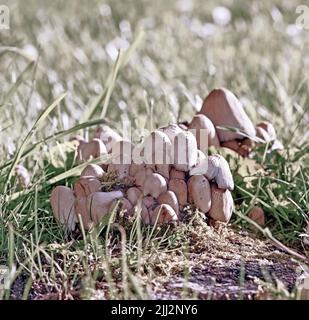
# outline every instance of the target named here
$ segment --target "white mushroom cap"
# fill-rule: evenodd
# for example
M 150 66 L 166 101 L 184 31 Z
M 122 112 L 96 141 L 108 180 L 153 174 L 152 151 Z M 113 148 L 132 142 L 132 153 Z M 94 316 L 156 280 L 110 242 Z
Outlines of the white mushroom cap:
M 110 207 L 112 203 L 115 199 L 118 199 L 123 197 L 123 193 L 120 191 L 113 191 L 111 192 L 97 192 L 90 194 L 87 198 L 87 211 L 89 214 L 92 220 L 95 224 L 99 224 L 104 215 L 105 215 L 110 212 Z
M 191 122 L 188 127 L 190 129 L 195 129 L 196 131 L 196 136 L 197 144 L 198 148 L 203 150 L 209 147 L 210 146 L 220 146 L 220 143 L 214 125 L 209 118 L 202 114 L 198 114 L 193 117 L 193 118 Z
M 107 153 L 106 147 L 105 146 L 103 142 L 99 139 L 96 139 L 96 138 L 91 141 L 87 143 L 80 143 L 77 150 L 77 163 L 80 164 L 89 160 L 93 158 L 98 158 L 102 155 Z
M 220 155 L 216 154 L 217 155 L 212 155 L 208 157 L 208 167 L 207 171 L 205 175 L 209 181 L 215 179 L 216 182 L 219 188 L 233 190 L 234 188 L 234 183 L 232 173 L 231 173 L 229 165 L 225 159 Z
M 231 218 L 234 207 L 233 199 L 230 191 L 227 188 L 226 190 L 218 188 L 215 184 L 211 184 L 211 207 L 209 211 L 209 215 L 212 219 L 223 222 L 229 222 L 230 218 Z
M 97 179 L 91 176 L 82 176 L 75 182 L 74 187 L 74 192 L 77 198 L 78 197 L 85 197 L 94 192 L 97 192 L 101 190 L 101 182 Z
M 166 181 L 163 176 L 157 173 L 153 173 L 148 175 L 147 174 L 143 187 L 143 192 L 144 196 L 149 195 L 150 195 L 154 198 L 158 198 L 159 195 L 167 191 L 167 185 Z
M 197 163 L 194 167 L 190 169 L 190 173 L 189 171 L 190 176 L 195 175 L 203 175 L 207 173 L 208 167 L 208 160 L 205 154 L 200 150 L 198 150 L 198 158 Z
M 202 175 L 193 175 L 188 181 L 188 198 L 189 202 L 194 204 L 199 210 L 205 213 L 206 213 L 210 210 L 211 204 L 211 197 L 210 186 L 208 180 Z
M 105 173 L 103 169 L 98 165 L 94 164 L 90 164 L 86 166 L 81 173 L 81 176 L 91 176 L 96 178 L 99 179 L 103 177 Z
M 208 117 L 212 122 L 216 128 L 217 134 L 219 138 L 220 142 L 237 139 L 243 139 L 244 136 L 236 132 L 227 130 L 219 129 L 218 126 L 225 127 L 231 127 L 239 129 L 248 135 L 254 137 L 255 135 L 255 129 L 253 124 L 247 115 L 241 103 L 232 92 L 224 88 L 221 88 L 212 90 L 206 98 L 201 109 L 200 113 Z
M 158 130 L 161 131 L 166 134 L 169 138 L 172 144 L 174 140 L 174 139 L 179 133 L 183 131 L 177 124 L 170 124 L 164 127 L 159 128 Z
M 77 217 L 76 217 L 74 204 L 75 200 L 74 192 L 69 188 L 65 186 L 58 186 L 53 189 L 51 194 L 50 201 L 52 209 L 54 216 L 58 223 L 68 226 L 66 227 L 71 231 L 75 229 L 75 225 L 77 221 Z

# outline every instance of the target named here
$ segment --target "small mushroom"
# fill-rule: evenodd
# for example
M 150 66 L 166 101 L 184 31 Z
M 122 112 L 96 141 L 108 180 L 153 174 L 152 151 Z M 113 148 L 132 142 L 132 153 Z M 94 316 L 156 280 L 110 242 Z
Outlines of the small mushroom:
M 170 173 L 170 179 L 180 179 L 184 180 L 185 178 L 185 172 L 174 169 L 176 168 L 171 168 Z
M 176 195 L 180 206 L 185 206 L 187 203 L 187 185 L 185 181 L 180 179 L 171 179 L 168 184 L 168 190 L 173 191 Z
M 68 230 L 71 231 L 75 229 L 75 225 L 77 221 L 77 217 L 76 217 L 74 205 L 75 199 L 74 192 L 69 188 L 65 186 L 58 186 L 53 189 L 51 194 L 50 201 L 53 213 L 56 220 L 59 223 L 67 226 Z
M 254 137 L 255 135 L 255 129 L 253 124 L 246 113 L 241 103 L 232 92 L 224 88 L 221 88 L 212 90 L 204 101 L 200 113 L 208 117 L 212 122 L 216 128 L 217 133 L 220 142 L 238 139 L 243 139 L 244 136 L 234 131 L 220 129 L 217 127 L 230 127 L 234 128 L 239 129 L 248 135 Z
M 148 175 L 147 174 L 143 187 L 143 192 L 144 196 L 149 195 L 150 195 L 154 198 L 158 198 L 159 195 L 167 191 L 167 185 L 166 181 L 163 176 L 157 173 L 153 173 Z
M 209 181 L 215 179 L 216 182 L 219 188 L 233 190 L 234 188 L 234 183 L 232 174 L 230 170 L 229 165 L 227 162 L 221 155 L 216 154 L 208 157 L 208 167 L 207 171 L 205 175 Z
M 195 175 L 203 175 L 207 173 L 208 165 L 208 160 L 204 153 L 200 150 L 198 150 L 198 158 L 197 163 L 194 167 L 190 169 L 190 173 L 189 171 L 190 176 Z
M 196 131 L 196 136 L 197 144 L 198 148 L 203 150 L 208 148 L 210 146 L 220 146 L 220 143 L 217 135 L 216 130 L 213 124 L 209 118 L 202 114 L 198 114 L 193 117 L 193 118 L 191 122 L 188 127 L 190 129 L 195 129 Z
M 118 199 L 123 197 L 123 193 L 120 191 L 113 191 L 109 192 L 95 192 L 91 194 L 87 197 L 87 211 L 90 215 L 91 219 L 95 224 L 99 224 L 102 219 L 104 215 L 108 214 L 110 211 L 110 207 L 112 203 L 115 199 Z
M 173 208 L 177 215 L 178 215 L 179 211 L 179 207 L 178 200 L 175 193 L 172 191 L 169 190 L 164 193 L 161 194 L 158 198 L 158 203 L 161 204 L 167 204 L 171 206 Z
M 188 198 L 189 202 L 194 204 L 199 210 L 205 213 L 206 213 L 210 210 L 211 204 L 211 197 L 210 186 L 208 180 L 202 175 L 193 175 L 188 181 Z
M 95 178 L 100 179 L 104 176 L 105 172 L 104 171 L 99 165 L 94 164 L 90 164 L 86 166 L 81 173 L 81 176 L 90 176 Z
M 132 187 L 127 190 L 127 197 L 130 202 L 133 206 L 137 204 L 138 201 L 142 194 L 142 191 L 136 187 Z
M 195 138 L 193 134 L 189 131 L 182 131 L 175 137 L 173 147 L 173 160 L 174 166 L 177 170 L 184 171 L 188 171 L 197 164 L 197 143 Z
M 96 138 L 91 141 L 87 143 L 85 142 L 79 144 L 77 151 L 77 163 L 80 164 L 89 160 L 93 158 L 97 158 L 104 154 L 108 154 L 105 146 L 103 142 L 99 139 L 96 139 Z
M 169 138 L 172 144 L 173 143 L 174 139 L 177 135 L 183 131 L 179 126 L 180 125 L 174 124 L 170 124 L 164 127 L 159 128 L 158 130 L 161 131 L 166 134 Z
M 263 209 L 257 206 L 255 206 L 249 211 L 248 216 L 249 218 L 258 224 L 258 225 L 263 226 L 265 225 L 265 215 Z
M 92 193 L 100 191 L 102 186 L 101 187 L 101 182 L 97 179 L 91 176 L 82 176 L 75 182 L 74 187 L 74 192 L 77 198 L 78 197 L 85 197 L 91 194 Z
M 211 207 L 209 211 L 209 215 L 212 219 L 223 222 L 228 223 L 232 215 L 233 210 L 234 206 L 233 199 L 231 193 L 228 189 L 222 189 L 218 188 L 216 184 L 211 184 Z
M 31 181 L 30 175 L 28 171 L 24 166 L 20 165 L 16 165 L 15 170 L 16 175 L 18 179 L 19 183 L 22 187 L 28 187 L 30 185 L 30 181 Z
M 122 140 L 121 136 L 115 131 L 109 127 L 107 126 L 100 126 L 102 127 L 98 127 L 95 134 L 95 137 L 101 140 L 105 145 L 108 153 L 111 151 L 112 145 L 114 143 L 118 141 Z
M 154 225 L 155 223 L 159 224 L 168 223 L 173 221 L 177 221 L 178 219 L 177 215 L 173 208 L 170 205 L 166 204 L 161 204 L 152 211 L 150 215 L 151 217 L 151 224 Z

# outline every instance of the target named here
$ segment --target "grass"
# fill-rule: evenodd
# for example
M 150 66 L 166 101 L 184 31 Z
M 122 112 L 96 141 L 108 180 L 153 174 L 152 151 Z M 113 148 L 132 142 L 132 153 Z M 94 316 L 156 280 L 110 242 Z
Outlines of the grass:
M 192 10 L 180 11 L 180 2 L 124 1 L 66 1 L 24 1 L 10 0 L 7 4 L 11 11 L 11 31 L 0 30 L 0 264 L 7 264 L 11 271 L 12 288 L 0 292 L 2 298 L 58 297 L 63 298 L 144 298 L 172 295 L 184 297 L 216 298 L 190 289 L 192 270 L 198 273 L 211 262 L 214 269 L 221 263 L 232 270 L 242 270 L 235 260 L 242 259 L 245 265 L 266 259 L 279 262 L 278 269 L 290 266 L 285 255 L 276 250 L 267 242 L 252 239 L 244 230 L 252 231 L 244 217 L 255 204 L 261 206 L 266 213 L 267 227 L 275 238 L 302 255 L 307 255 L 301 236 L 308 221 L 309 196 L 308 129 L 309 86 L 308 81 L 308 31 L 304 30 L 293 36 L 290 30 L 296 18 L 295 11 L 298 1 L 262 3 L 258 1 L 222 1 L 232 12 L 232 20 L 225 28 L 214 24 L 211 13 L 216 4 L 210 0 L 206 5 L 200 0 L 194 1 Z M 68 140 L 74 133 L 92 137 L 96 125 L 103 123 L 120 130 L 122 121 L 128 117 L 136 128 L 152 128 L 172 122 L 190 120 L 209 91 L 216 86 L 224 86 L 237 93 L 253 121 L 268 120 L 273 123 L 285 147 L 282 153 L 270 152 L 263 147 L 257 148 L 252 160 L 244 160 L 225 149 L 215 150 L 226 156 L 232 169 L 236 187 L 233 193 L 236 207 L 231 229 L 215 230 L 202 221 L 198 212 L 188 211 L 188 223 L 177 227 L 146 228 L 137 220 L 128 222 L 113 214 L 91 233 L 77 232 L 72 235 L 57 225 L 52 216 L 49 200 L 51 190 L 56 184 L 72 185 L 82 168 L 74 165 L 74 144 Z M 32 174 L 32 185 L 27 190 L 19 187 L 13 173 L 16 164 L 24 164 Z M 269 280 L 265 286 L 273 298 L 297 298 L 297 293 L 281 290 Z M 169 288 L 168 280 L 174 277 L 185 279 L 181 289 Z M 240 271 L 239 279 L 246 284 L 251 282 Z M 222 292 L 215 286 L 208 291 Z M 232 299 L 239 296 L 240 292 L 231 294 Z M 242 257 L 236 254 L 241 249 Z

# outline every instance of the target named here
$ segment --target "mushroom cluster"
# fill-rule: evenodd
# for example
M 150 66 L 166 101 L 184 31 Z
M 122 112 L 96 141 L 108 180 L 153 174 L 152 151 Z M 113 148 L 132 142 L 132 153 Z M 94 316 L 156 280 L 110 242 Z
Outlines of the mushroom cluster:
M 120 210 L 128 217 L 138 214 L 146 225 L 152 225 L 180 221 L 186 216 L 184 208 L 191 205 L 215 221 L 227 223 L 231 218 L 234 205 L 231 191 L 234 187 L 233 178 L 227 161 L 219 154 L 207 156 L 207 149 L 203 150 L 206 142 L 206 146 L 229 147 L 245 157 L 251 150 L 254 141 L 278 144 L 274 128 L 270 123 L 264 122 L 254 126 L 236 96 L 226 89 L 217 89 L 212 91 L 204 101 L 201 111 L 195 115 L 190 123 L 172 124 L 158 129 L 146 136 L 141 144 L 135 145 L 130 141 L 124 139 L 112 129 L 106 126 L 98 128 L 94 139 L 88 142 L 80 138 L 77 153 L 77 162 L 80 164 L 103 155 L 109 156 L 109 162 L 101 164 L 88 164 L 82 172 L 80 177 L 75 183 L 73 189 L 63 186 L 57 186 L 51 193 L 51 204 L 54 215 L 57 221 L 72 230 L 77 222 L 82 222 L 84 228 L 88 229 L 99 224 L 103 217 L 114 210 Z M 105 183 L 112 174 L 118 182 L 107 187 Z M 230 131 L 224 128 L 238 129 Z

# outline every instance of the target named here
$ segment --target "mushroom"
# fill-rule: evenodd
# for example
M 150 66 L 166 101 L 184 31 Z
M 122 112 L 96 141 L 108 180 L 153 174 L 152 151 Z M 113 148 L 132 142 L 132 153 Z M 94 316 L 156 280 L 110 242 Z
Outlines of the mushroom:
M 150 168 L 146 168 L 146 166 L 144 165 L 142 165 L 140 170 L 135 174 L 133 178 L 134 178 L 136 186 L 142 187 L 144 184 L 145 180 L 147 176 L 153 173 L 153 170 Z
M 228 189 L 222 189 L 218 188 L 216 184 L 211 184 L 211 207 L 209 211 L 209 215 L 212 219 L 223 222 L 227 223 L 230 219 L 231 218 L 234 206 L 233 199 L 231 193 Z
M 168 190 L 173 191 L 176 195 L 180 206 L 183 206 L 187 204 L 187 185 L 185 181 L 180 179 L 171 179 L 168 184 Z
M 193 117 L 193 118 L 191 122 L 188 127 L 190 131 L 190 129 L 195 129 L 196 131 L 196 137 L 198 149 L 207 150 L 209 146 L 220 146 L 220 143 L 217 135 L 216 130 L 213 124 L 209 118 L 202 114 L 198 114 Z
M 94 164 L 90 164 L 86 166 L 81 173 L 81 176 L 91 176 L 95 178 L 100 179 L 104 176 L 105 173 L 103 169 L 98 165 Z
M 143 198 L 142 203 L 148 208 L 154 205 L 155 204 L 155 200 L 154 198 L 150 196 L 147 196 Z
M 197 143 L 195 138 L 193 134 L 189 131 L 182 131 L 175 137 L 173 147 L 173 154 L 174 166 L 177 170 L 184 171 L 188 171 L 197 164 Z
M 193 175 L 188 181 L 188 200 L 189 202 L 194 204 L 199 210 L 205 213 L 206 213 L 210 210 L 211 204 L 211 197 L 210 186 L 208 180 L 202 175 Z
M 87 197 L 76 197 L 74 205 L 76 216 L 78 217 L 80 216 L 84 229 L 88 230 L 92 227 L 93 223 L 93 222 L 88 211 L 87 210 Z
M 178 200 L 175 193 L 172 191 L 169 190 L 164 193 L 161 194 L 157 199 L 159 204 L 167 204 L 171 206 L 173 208 L 177 215 L 178 215 L 179 211 L 179 207 Z
M 249 218 L 258 224 L 258 225 L 263 226 L 265 225 L 265 215 L 263 209 L 257 206 L 255 206 L 249 211 L 248 216 Z
M 173 143 L 174 139 L 177 135 L 183 131 L 177 124 L 170 124 L 164 127 L 159 128 L 158 130 L 161 131 L 166 134 L 169 138 L 172 144 Z
M 65 186 L 58 186 L 53 189 L 51 194 L 50 201 L 53 213 L 56 220 L 59 223 L 67 226 L 68 230 L 71 231 L 75 229 L 75 225 L 77 221 L 77 217 L 76 217 L 74 205 L 75 199 L 74 192 L 69 188 Z
M 170 165 L 168 164 L 159 164 L 155 165 L 155 170 L 153 170 L 157 173 L 161 174 L 164 178 L 169 179 Z
M 178 169 L 172 168 L 171 167 L 170 174 L 170 179 L 180 179 L 184 180 L 185 178 L 185 172 L 177 170 Z
M 197 163 L 194 167 L 190 169 L 190 173 L 189 171 L 190 176 L 195 175 L 202 175 L 207 173 L 208 165 L 208 160 L 204 153 L 200 150 L 198 150 L 198 158 Z
M 221 155 L 216 154 L 208 157 L 208 166 L 207 171 L 205 175 L 209 181 L 215 179 L 216 182 L 219 188 L 233 190 L 234 188 L 234 183 L 232 174 L 230 170 L 229 165 L 227 162 Z
M 150 195 L 154 198 L 158 198 L 159 195 L 167 191 L 167 185 L 166 181 L 163 176 L 157 173 L 153 173 L 148 175 L 147 174 L 143 187 L 143 192 L 144 196 L 149 195 Z
M 264 121 L 257 124 L 256 129 L 256 135 L 260 138 L 262 138 L 266 142 L 270 142 L 276 140 L 277 137 L 276 132 L 273 126 L 270 122 L 266 121 Z
M 105 145 L 108 153 L 111 151 L 112 145 L 114 143 L 118 141 L 122 140 L 121 136 L 116 132 L 114 130 L 107 126 L 100 126 L 102 127 L 98 127 L 95 134 L 95 137 L 101 140 Z
M 85 197 L 91 194 L 91 193 L 101 191 L 101 182 L 97 179 L 91 176 L 82 176 L 75 182 L 74 187 L 74 192 L 76 197 Z
M 110 192 L 95 192 L 91 194 L 87 197 L 87 211 L 90 215 L 91 219 L 95 224 L 99 224 L 103 217 L 105 215 L 110 212 L 110 207 L 112 203 L 115 199 L 118 199 L 123 197 L 123 193 L 120 191 L 112 191 Z
M 168 223 L 173 221 L 177 221 L 178 219 L 177 215 L 173 208 L 170 205 L 166 204 L 162 204 L 158 206 L 151 212 L 150 217 L 151 217 L 150 221 L 152 225 L 157 224 L 155 223 L 159 224 Z
M 77 163 L 80 164 L 89 160 L 92 158 L 97 158 L 104 154 L 108 154 L 105 146 L 103 142 L 99 139 L 96 139 L 96 138 L 91 141 L 87 143 L 88 142 L 80 142 L 80 143 L 77 150 Z
M 222 88 L 212 90 L 204 101 L 200 113 L 208 117 L 212 122 L 216 128 L 220 143 L 221 142 L 238 139 L 243 139 L 244 136 L 234 131 L 219 129 L 218 126 L 223 127 L 230 127 L 238 129 L 242 131 L 249 136 L 254 137 L 255 135 L 255 129 L 253 124 L 247 115 L 241 103 L 232 92 L 227 89 Z
M 30 181 L 31 181 L 30 175 L 28 171 L 24 166 L 20 165 L 16 165 L 15 170 L 16 175 L 18 179 L 20 185 L 24 187 L 28 187 L 30 185 Z
M 130 202 L 133 206 L 137 204 L 138 201 L 142 194 L 142 191 L 136 187 L 132 187 L 127 190 L 127 197 Z

